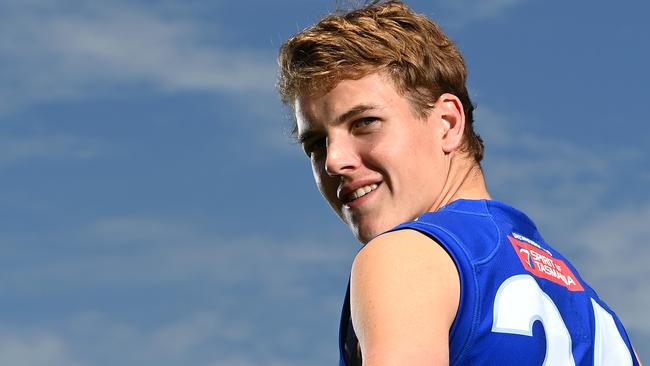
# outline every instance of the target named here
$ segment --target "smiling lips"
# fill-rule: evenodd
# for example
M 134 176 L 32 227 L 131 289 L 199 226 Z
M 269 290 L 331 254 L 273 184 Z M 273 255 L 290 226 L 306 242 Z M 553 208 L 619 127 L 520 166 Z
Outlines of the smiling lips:
M 365 195 L 376 189 L 378 185 L 373 183 L 359 188 L 347 195 L 345 198 L 346 203 L 348 203 Z

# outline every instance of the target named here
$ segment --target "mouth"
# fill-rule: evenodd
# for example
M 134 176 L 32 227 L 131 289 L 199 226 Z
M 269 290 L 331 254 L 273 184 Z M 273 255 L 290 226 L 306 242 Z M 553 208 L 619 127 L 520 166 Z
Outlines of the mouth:
M 357 200 L 375 190 L 378 186 L 378 184 L 372 183 L 373 184 L 366 185 L 359 188 L 358 188 L 352 192 L 343 197 L 343 203 L 347 205 Z

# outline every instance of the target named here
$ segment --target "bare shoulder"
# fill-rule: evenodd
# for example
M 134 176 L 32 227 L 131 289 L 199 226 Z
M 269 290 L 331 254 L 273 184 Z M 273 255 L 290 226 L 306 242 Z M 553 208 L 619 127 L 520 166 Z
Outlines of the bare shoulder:
M 358 267 L 365 268 L 368 264 L 373 268 L 380 264 L 394 263 L 399 259 L 409 261 L 421 262 L 424 264 L 435 264 L 431 262 L 451 260 L 448 253 L 438 244 L 431 238 L 415 230 L 409 229 L 404 229 L 382 234 L 371 241 L 360 251 L 355 259 L 353 268 Z
M 458 307 L 460 289 L 459 278 L 454 262 L 443 248 L 427 236 L 414 230 L 400 230 L 381 235 L 370 242 L 359 252 L 353 264 L 351 280 L 351 312 L 354 328 L 359 339 L 365 363 L 381 365 L 385 362 L 409 360 L 409 365 L 448 363 L 448 334 Z

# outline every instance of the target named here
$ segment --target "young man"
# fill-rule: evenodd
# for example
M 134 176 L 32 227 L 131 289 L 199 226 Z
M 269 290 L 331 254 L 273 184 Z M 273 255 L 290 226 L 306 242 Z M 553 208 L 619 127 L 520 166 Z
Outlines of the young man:
M 639 365 L 625 331 L 617 317 L 584 281 L 569 262 L 545 242 L 530 219 L 515 209 L 490 198 L 480 165 L 483 154 L 483 143 L 473 130 L 473 107 L 465 87 L 466 71 L 462 55 L 435 24 L 395 0 L 339 15 L 328 16 L 314 26 L 291 38 L 281 47 L 279 88 L 284 101 L 295 110 L 297 135 L 311 162 L 314 176 L 321 193 L 364 246 L 355 259 L 341 319 L 340 338 L 341 365 Z

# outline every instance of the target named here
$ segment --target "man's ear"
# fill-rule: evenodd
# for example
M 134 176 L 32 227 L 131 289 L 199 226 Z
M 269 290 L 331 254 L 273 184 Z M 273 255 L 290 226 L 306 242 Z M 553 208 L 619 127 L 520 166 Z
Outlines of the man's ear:
M 441 139 L 443 151 L 447 153 L 458 150 L 462 146 L 464 141 L 465 117 L 462 103 L 458 97 L 449 93 L 445 93 L 440 96 L 434 105 L 434 111 L 438 112 L 432 114 L 439 118 L 442 125 L 442 139 Z

